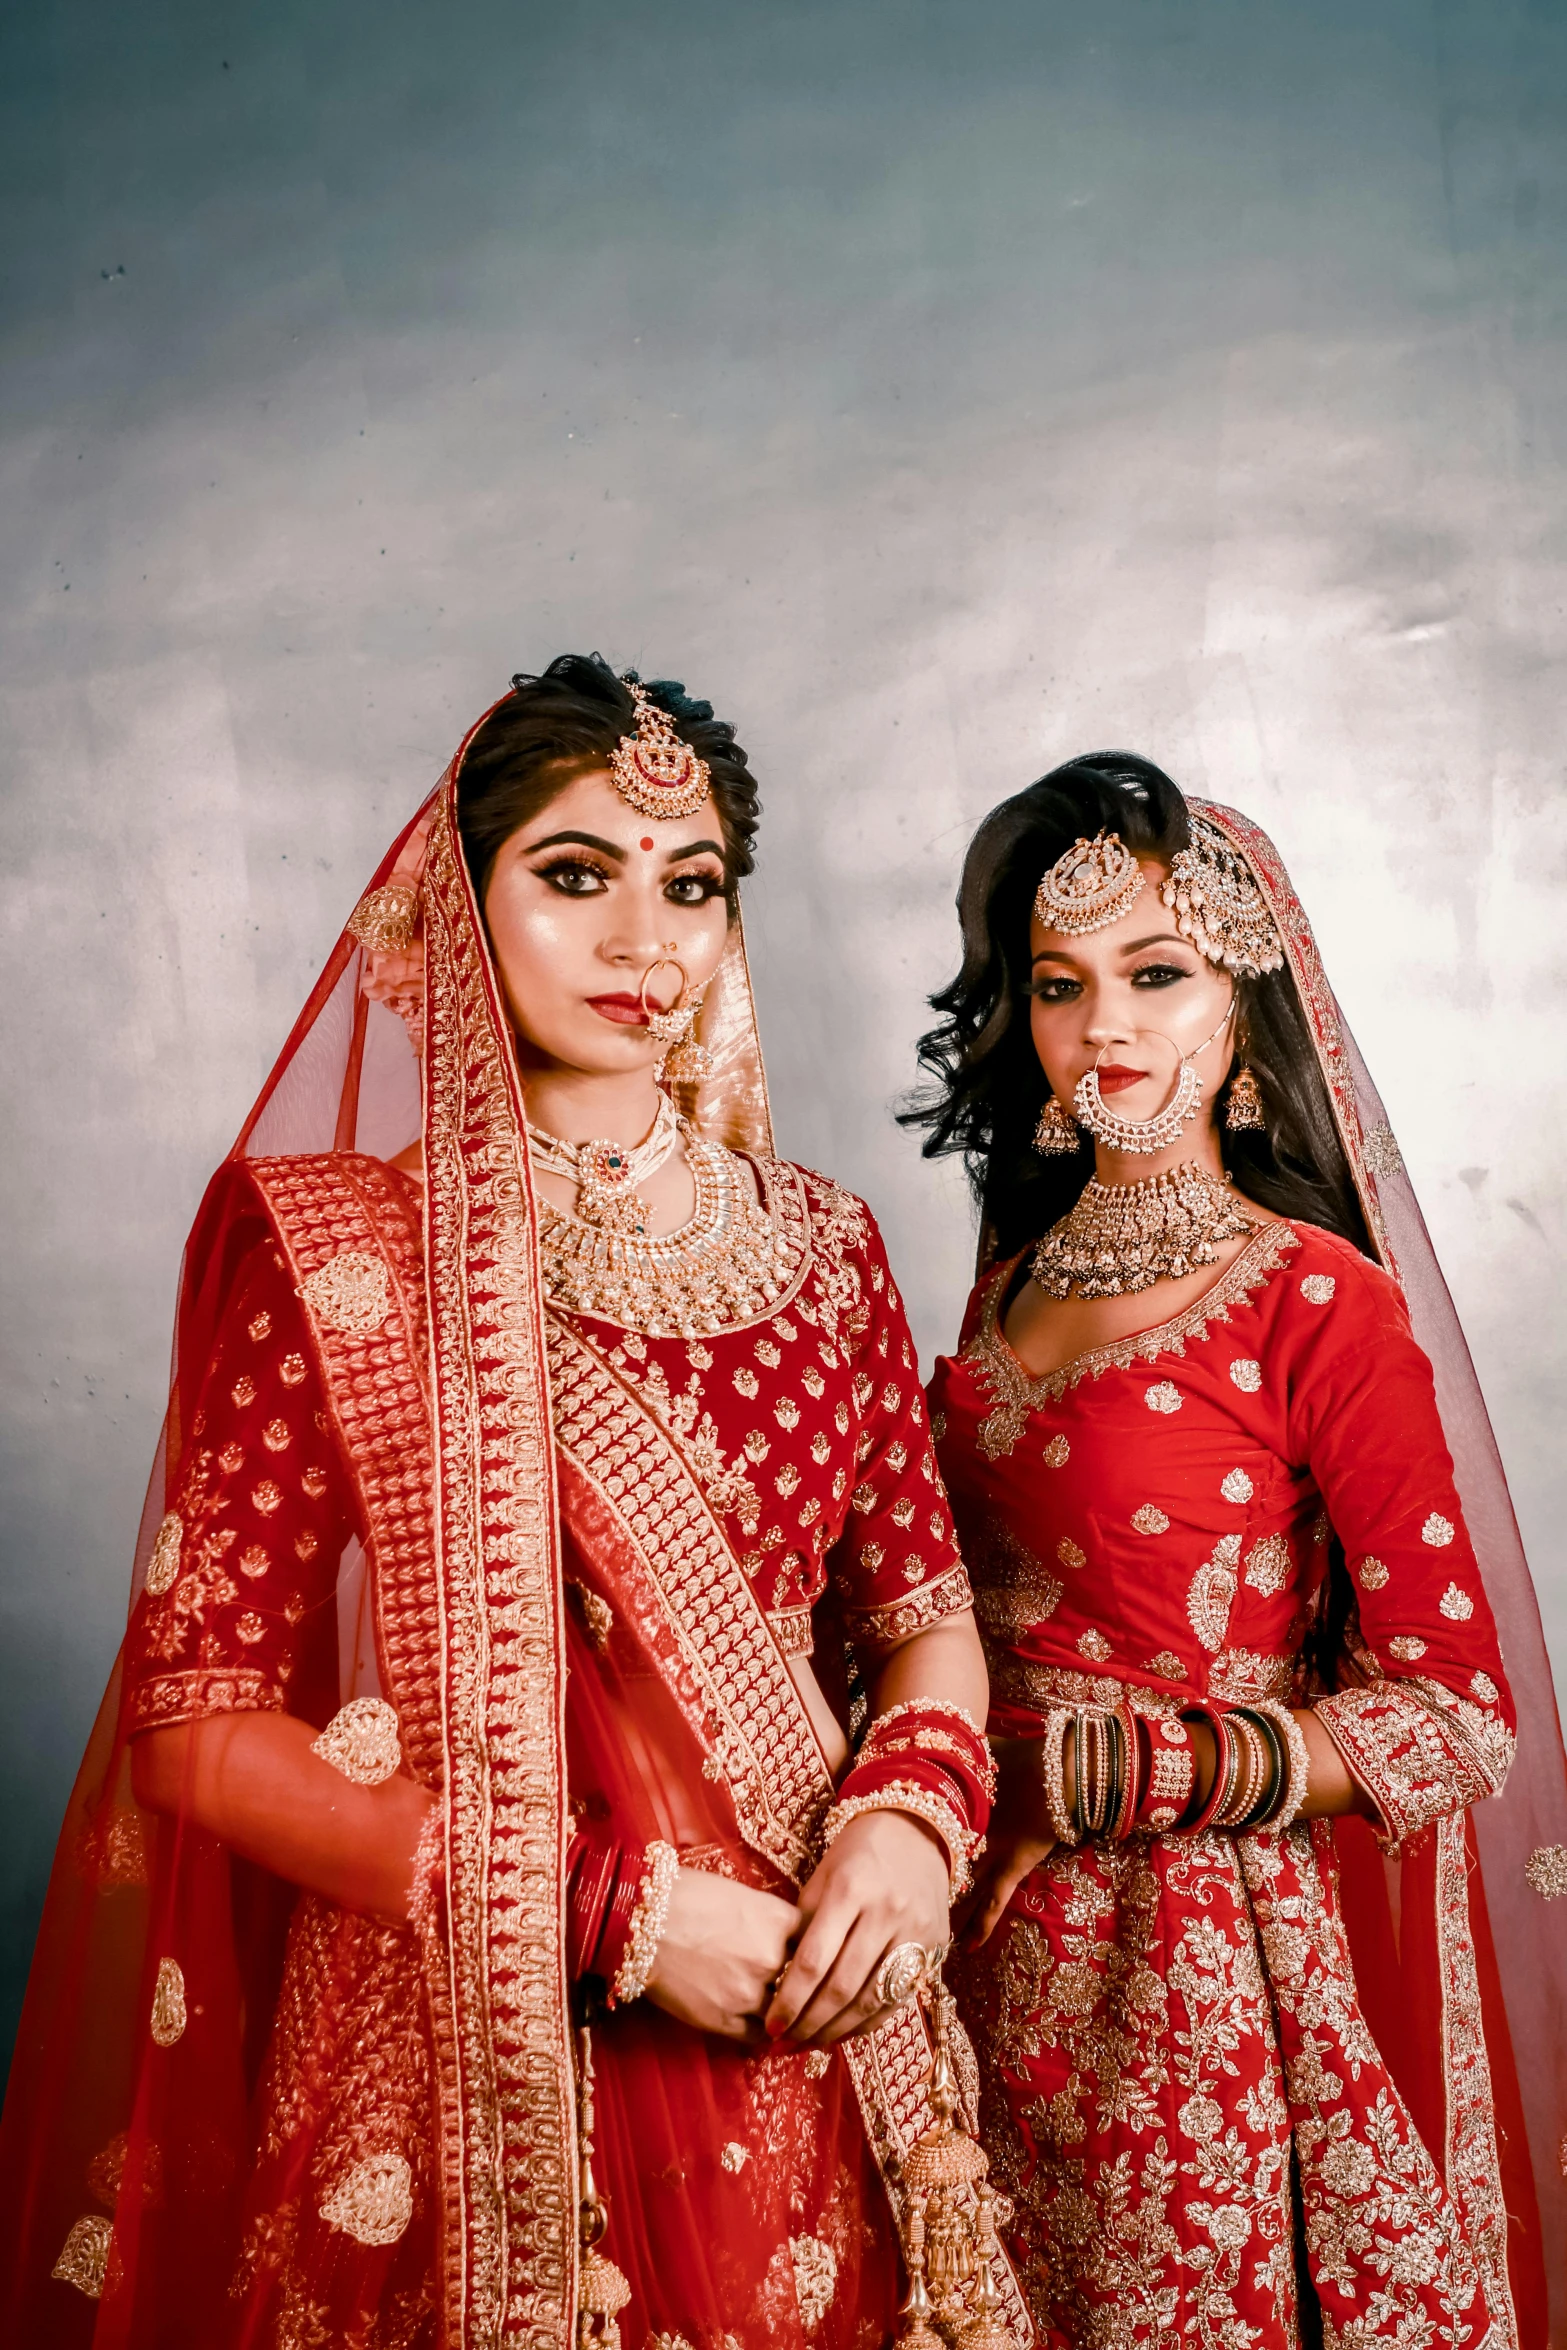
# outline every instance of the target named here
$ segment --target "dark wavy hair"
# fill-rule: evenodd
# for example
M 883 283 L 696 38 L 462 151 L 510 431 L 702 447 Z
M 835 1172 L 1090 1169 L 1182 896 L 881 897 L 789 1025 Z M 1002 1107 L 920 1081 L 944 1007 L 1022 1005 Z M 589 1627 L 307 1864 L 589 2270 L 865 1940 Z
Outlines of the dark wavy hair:
M 1187 804 L 1167 774 L 1135 754 L 1108 750 L 1072 759 L 995 808 L 978 828 L 965 859 L 958 899 L 963 955 L 957 978 L 929 1000 L 942 1021 L 919 1040 L 919 1060 L 933 1082 L 900 1112 L 901 1123 L 926 1130 L 924 1156 L 961 1153 L 997 1254 L 1009 1255 L 1043 1233 L 1070 1208 L 1094 1170 L 1091 1143 L 1069 1156 L 1041 1158 L 1031 1143 L 1048 1088 L 1030 1033 L 1030 918 L 1041 874 L 1079 837 L 1112 830 L 1139 856 L 1167 861 L 1191 843 Z M 1274 1212 L 1329 1229 L 1374 1255 L 1295 982 L 1286 966 L 1273 974 L 1238 979 L 1237 1051 L 1257 1076 L 1267 1130 L 1229 1132 L 1222 1121 L 1230 1080 L 1216 1102 L 1224 1162 L 1241 1191 Z
M 636 709 L 626 685 L 599 654 L 557 656 L 541 674 L 518 673 L 510 691 L 481 724 L 466 753 L 457 781 L 458 829 L 474 887 L 482 902 L 496 855 L 505 841 L 535 818 L 575 777 L 604 767 L 621 737 L 636 731 Z M 740 880 L 753 870 L 752 846 L 760 815 L 758 788 L 732 726 L 716 718 L 711 703 L 690 697 L 679 681 L 653 680 L 644 683 L 649 697 L 672 718 L 676 732 L 707 763 L 724 842 L 725 889 L 733 916 Z

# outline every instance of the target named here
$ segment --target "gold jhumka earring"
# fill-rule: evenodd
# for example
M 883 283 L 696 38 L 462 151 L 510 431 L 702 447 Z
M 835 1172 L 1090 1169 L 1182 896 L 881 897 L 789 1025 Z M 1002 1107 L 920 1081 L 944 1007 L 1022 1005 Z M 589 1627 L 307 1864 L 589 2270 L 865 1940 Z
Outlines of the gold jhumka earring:
M 1072 1155 L 1083 1147 L 1084 1137 L 1076 1121 L 1053 1091 L 1047 1098 L 1039 1116 L 1033 1138 L 1033 1148 L 1042 1155 Z
M 590 2027 L 585 2020 L 577 2029 L 578 2063 L 579 2231 L 580 2246 L 576 2350 L 622 2350 L 617 2316 L 631 2298 L 631 2287 L 623 2272 L 599 2249 L 608 2226 L 608 2214 L 593 2177 L 591 2158 L 594 2148 L 595 2115 L 593 2098 L 594 2078 Z
M 1010 2217 L 1010 2207 L 989 2182 L 987 2156 L 959 2122 L 960 2098 L 949 2046 L 955 2005 L 938 1972 L 927 1986 L 934 2053 L 928 2093 L 935 2119 L 902 2160 L 900 2179 L 904 2200 L 904 2254 L 910 2285 L 901 2312 L 895 2350 L 1016 2350 L 993 2275 L 997 2219 Z
M 1266 1132 L 1266 1119 L 1262 1095 L 1255 1075 L 1248 1065 L 1242 1062 L 1231 1081 L 1224 1119 L 1226 1130 L 1232 1132 L 1257 1131 Z

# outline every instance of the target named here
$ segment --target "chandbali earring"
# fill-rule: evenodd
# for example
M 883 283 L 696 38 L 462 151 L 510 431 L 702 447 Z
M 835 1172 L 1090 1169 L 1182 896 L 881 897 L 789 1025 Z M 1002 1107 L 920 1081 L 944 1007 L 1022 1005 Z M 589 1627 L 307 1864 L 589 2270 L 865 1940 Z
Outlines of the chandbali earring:
M 1231 1082 L 1225 1113 L 1225 1127 L 1230 1132 L 1256 1131 L 1266 1132 L 1266 1119 L 1261 1091 L 1255 1074 L 1243 1060 L 1239 1066 Z
M 638 997 L 647 1019 L 649 1034 L 662 1051 L 658 1075 L 680 1084 L 699 1085 L 712 1074 L 712 1055 L 692 1034 L 702 998 L 693 996 L 685 968 L 672 953 L 658 957 L 645 971 Z M 681 985 L 674 1002 L 665 1010 L 649 1004 L 646 990 L 655 972 L 666 966 L 677 970 Z
M 1056 1095 L 1052 1091 L 1047 1097 L 1040 1114 L 1033 1138 L 1033 1148 L 1042 1155 L 1073 1155 L 1083 1147 L 1084 1137 L 1075 1119 Z

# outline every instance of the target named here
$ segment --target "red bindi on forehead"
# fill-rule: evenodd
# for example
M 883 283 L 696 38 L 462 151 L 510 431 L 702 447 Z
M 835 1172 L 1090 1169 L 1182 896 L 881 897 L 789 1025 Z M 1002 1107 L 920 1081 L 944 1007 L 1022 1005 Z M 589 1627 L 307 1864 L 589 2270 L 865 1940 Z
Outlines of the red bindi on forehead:
M 639 844 L 642 850 L 649 853 L 654 847 L 654 840 L 650 837 L 643 837 Z

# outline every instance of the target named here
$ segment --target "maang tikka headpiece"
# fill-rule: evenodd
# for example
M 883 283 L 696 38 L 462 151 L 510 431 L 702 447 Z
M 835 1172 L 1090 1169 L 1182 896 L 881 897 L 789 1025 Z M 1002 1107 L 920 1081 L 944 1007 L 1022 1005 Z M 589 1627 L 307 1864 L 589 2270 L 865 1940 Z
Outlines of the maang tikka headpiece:
M 1191 847 L 1176 853 L 1159 895 L 1174 915 L 1177 929 L 1204 957 L 1234 974 L 1253 976 L 1279 970 L 1284 960 L 1283 944 L 1266 900 L 1245 858 L 1213 821 L 1194 811 L 1190 815 Z
M 680 818 L 694 814 L 709 794 L 709 767 L 675 731 L 670 716 L 655 703 L 641 684 L 629 676 L 621 680 L 632 698 L 637 716 L 636 733 L 623 736 L 608 761 L 612 778 L 620 794 L 638 813 L 651 818 Z
M 1069 935 L 1085 935 L 1120 919 L 1144 887 L 1144 876 L 1137 860 L 1117 834 L 1102 829 L 1092 840 L 1080 837 L 1043 875 L 1034 900 L 1034 916 L 1045 926 Z

